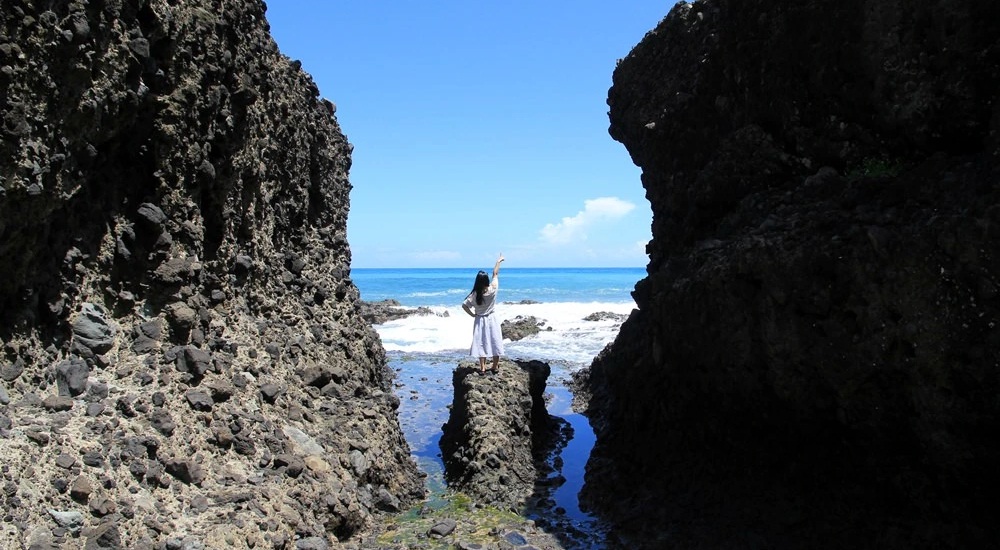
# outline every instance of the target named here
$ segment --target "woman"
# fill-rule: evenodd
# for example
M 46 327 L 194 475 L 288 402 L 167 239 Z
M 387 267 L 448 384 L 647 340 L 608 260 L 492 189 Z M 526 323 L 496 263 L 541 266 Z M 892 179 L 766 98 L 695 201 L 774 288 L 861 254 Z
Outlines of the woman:
M 478 356 L 481 374 L 486 372 L 486 356 L 492 356 L 492 372 L 498 372 L 499 357 L 503 352 L 503 342 L 500 321 L 493 313 L 498 289 L 498 275 L 500 264 L 505 260 L 501 253 L 493 268 L 492 281 L 484 271 L 479 271 L 476 277 L 473 289 L 464 301 L 462 306 L 466 313 L 475 318 L 473 329 L 473 338 L 470 352 L 470 356 Z

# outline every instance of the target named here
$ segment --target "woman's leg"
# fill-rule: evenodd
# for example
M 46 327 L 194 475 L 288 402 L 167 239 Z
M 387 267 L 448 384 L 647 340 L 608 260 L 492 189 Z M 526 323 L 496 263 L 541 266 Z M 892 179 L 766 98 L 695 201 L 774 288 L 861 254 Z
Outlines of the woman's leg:
M 481 373 L 485 373 L 486 363 L 486 357 L 482 355 L 479 359 L 479 361 L 480 369 Z
M 499 355 L 494 355 L 492 359 L 493 361 L 492 365 L 492 369 L 494 372 L 498 372 Z

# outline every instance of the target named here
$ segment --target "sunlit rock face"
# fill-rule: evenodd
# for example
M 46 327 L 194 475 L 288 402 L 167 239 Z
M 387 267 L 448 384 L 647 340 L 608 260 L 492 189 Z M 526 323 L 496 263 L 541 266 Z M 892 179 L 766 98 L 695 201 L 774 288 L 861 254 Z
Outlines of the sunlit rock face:
M 648 274 L 634 292 L 638 309 L 590 369 L 590 414 L 599 439 L 589 465 L 585 498 L 650 547 L 702 548 L 737 547 L 979 547 L 996 542 L 997 527 L 986 505 L 998 491 L 1000 362 L 1000 7 L 994 2 L 856 0 L 785 2 L 708 0 L 680 4 L 617 65 L 609 95 L 611 136 L 624 144 L 639 167 L 653 214 Z
M 333 104 L 323 99 L 299 63 L 282 56 L 269 34 L 263 1 L 98 0 L 62 2 L 5 1 L 0 16 L 0 448 L 4 516 L 0 547 L 190 547 L 282 548 L 304 539 L 315 546 L 350 537 L 381 511 L 396 511 L 423 490 L 397 422 L 390 377 L 378 336 L 359 314 L 359 294 L 350 279 L 350 250 L 346 240 L 351 146 L 339 129 Z

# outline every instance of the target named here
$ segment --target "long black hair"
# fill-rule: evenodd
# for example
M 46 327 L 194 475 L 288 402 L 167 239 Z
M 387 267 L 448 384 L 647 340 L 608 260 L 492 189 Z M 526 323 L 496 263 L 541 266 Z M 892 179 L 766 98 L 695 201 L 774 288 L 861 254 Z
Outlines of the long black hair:
M 490 281 L 489 277 L 485 271 L 480 270 L 476 277 L 473 289 L 476 295 L 476 305 L 482 305 L 483 301 L 483 294 L 489 285 Z

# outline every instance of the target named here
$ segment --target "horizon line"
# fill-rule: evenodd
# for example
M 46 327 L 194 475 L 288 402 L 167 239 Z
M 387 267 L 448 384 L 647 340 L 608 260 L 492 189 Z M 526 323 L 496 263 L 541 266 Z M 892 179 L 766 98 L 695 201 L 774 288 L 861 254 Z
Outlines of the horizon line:
M 503 268 L 507 270 L 514 269 L 646 269 L 647 266 L 509 266 Z M 400 266 L 392 267 L 382 266 L 378 267 L 372 266 L 360 266 L 356 267 L 352 266 L 351 270 L 358 269 L 454 269 L 458 270 L 475 269 L 482 268 L 478 266 Z

